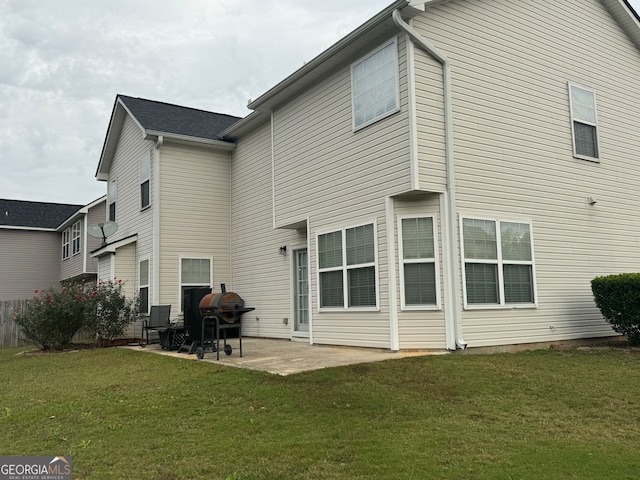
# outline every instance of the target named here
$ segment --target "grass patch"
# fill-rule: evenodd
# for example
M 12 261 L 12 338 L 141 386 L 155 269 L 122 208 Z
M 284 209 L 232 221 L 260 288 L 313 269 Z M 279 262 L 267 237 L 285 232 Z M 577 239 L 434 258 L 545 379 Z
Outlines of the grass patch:
M 612 350 L 526 352 L 515 354 L 418 357 L 316 371 L 284 377 L 114 348 L 37 356 L 16 355 L 18 349 L 0 349 L 0 452 L 4 455 L 73 455 L 74 479 L 334 479 L 608 479 L 638 478 L 640 463 L 640 352 Z

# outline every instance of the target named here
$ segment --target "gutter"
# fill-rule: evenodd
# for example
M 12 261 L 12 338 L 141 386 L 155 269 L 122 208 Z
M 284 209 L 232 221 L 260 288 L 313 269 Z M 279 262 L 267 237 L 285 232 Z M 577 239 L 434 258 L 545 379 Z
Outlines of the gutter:
M 455 168 L 453 150 L 453 122 L 451 72 L 451 65 L 446 55 L 434 46 L 403 20 L 399 10 L 395 9 L 392 14 L 392 18 L 396 26 L 405 32 L 415 44 L 442 65 L 443 73 L 445 143 L 446 187 L 443 197 L 443 208 L 441 208 L 444 226 L 443 231 L 443 274 L 445 294 L 445 324 L 447 349 L 453 350 L 457 348 L 466 349 L 468 345 L 462 336 L 462 323 L 459 299 L 460 295 L 460 265 L 458 260 L 457 249 L 455 182 Z

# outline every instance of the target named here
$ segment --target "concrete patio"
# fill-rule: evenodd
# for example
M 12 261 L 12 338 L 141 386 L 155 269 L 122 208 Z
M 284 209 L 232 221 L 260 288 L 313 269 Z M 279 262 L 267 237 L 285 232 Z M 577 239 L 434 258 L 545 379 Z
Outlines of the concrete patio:
M 152 344 L 144 347 L 136 346 L 123 347 L 142 352 L 164 355 L 182 359 L 214 363 L 225 366 L 265 371 L 270 373 L 284 376 L 301 372 L 325 368 L 372 362 L 416 356 L 443 354 L 443 352 L 421 351 L 407 351 L 393 352 L 389 350 L 336 346 L 310 345 L 305 342 L 300 342 L 278 339 L 271 339 L 244 337 L 242 341 L 243 345 L 243 357 L 239 357 L 238 339 L 231 339 L 227 342 L 234 348 L 232 354 L 228 356 L 221 352 L 219 361 L 216 361 L 216 352 L 206 351 L 203 360 L 198 360 L 196 355 L 182 352 L 163 350 L 159 344 Z

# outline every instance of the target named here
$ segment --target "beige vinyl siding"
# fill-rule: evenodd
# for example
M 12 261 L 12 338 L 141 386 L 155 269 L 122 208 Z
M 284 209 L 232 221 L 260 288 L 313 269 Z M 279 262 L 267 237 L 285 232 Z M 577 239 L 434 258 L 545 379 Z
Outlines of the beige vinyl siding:
M 33 298 L 35 290 L 40 290 L 59 285 L 61 256 L 61 233 L 52 232 L 5 229 L 0 229 L 0 282 L 0 300 L 19 300 Z
M 160 152 L 160 304 L 172 304 L 172 312 L 177 315 L 180 311 L 180 257 L 191 258 L 212 258 L 213 292 L 220 292 L 220 283 L 225 283 L 228 290 L 232 289 L 230 258 L 231 227 L 230 222 L 230 153 L 191 146 L 165 143 Z
M 151 207 L 140 211 L 140 196 L 139 169 L 140 159 L 147 151 L 151 150 L 151 169 L 150 198 L 153 199 L 155 184 L 155 175 L 153 157 L 155 153 L 154 142 L 147 140 L 143 140 L 142 131 L 130 116 L 126 115 L 119 138 L 109 174 L 111 179 L 115 178 L 117 182 L 116 219 L 118 226 L 117 232 L 106 240 L 110 243 L 137 234 L 136 253 L 138 257 L 145 255 L 151 257 L 153 245 L 153 212 Z M 134 274 L 131 278 L 134 291 L 138 288 L 137 279 Z M 108 204 L 104 211 L 103 222 L 108 214 Z M 150 299 L 152 294 L 153 285 L 150 285 Z M 150 261 L 150 270 L 154 268 Z M 134 261 L 134 265 L 138 262 Z
M 397 253 L 397 280 L 398 292 L 397 296 L 398 314 L 398 328 L 400 349 L 446 349 L 444 311 L 431 309 L 417 310 L 403 310 L 401 305 L 400 291 L 403 282 L 400 265 L 403 260 Z M 397 246 L 400 239 L 398 230 L 401 226 L 398 217 L 433 215 L 438 235 L 433 239 L 438 246 L 438 255 L 437 264 L 439 268 L 436 273 L 440 278 L 440 304 L 443 302 L 442 278 L 441 237 L 442 227 L 440 223 L 440 207 L 438 194 L 426 194 L 395 200 L 395 232 L 396 252 L 400 252 Z
M 598 1 L 524 2 L 471 0 L 450 2 L 434 7 L 414 20 L 414 26 L 450 56 L 453 72 L 453 98 L 458 212 L 462 216 L 532 221 L 538 306 L 530 309 L 469 309 L 463 312 L 464 337 L 470 346 L 479 346 L 559 340 L 613 334 L 594 305 L 589 283 L 593 276 L 640 269 L 640 228 L 638 190 L 640 137 L 634 127 L 640 117 L 640 92 L 635 86 L 640 75 L 640 54 Z M 567 81 L 595 89 L 597 98 L 600 164 L 573 158 Z M 599 203 L 590 207 L 586 200 L 592 194 Z
M 414 83 L 416 110 L 419 189 L 428 191 L 443 192 L 446 187 L 445 137 L 444 123 L 443 70 L 442 65 L 416 46 L 414 50 Z
M 114 275 L 115 265 L 111 262 L 115 262 L 115 256 L 113 254 L 109 254 L 98 257 L 98 281 L 108 281 L 113 279 Z
M 265 124 L 239 141 L 232 162 L 232 209 L 231 244 L 234 290 L 244 299 L 246 304 L 257 309 L 243 316 L 242 327 L 243 335 L 276 338 L 290 338 L 293 324 L 291 291 L 292 259 L 291 246 L 306 245 L 306 236 L 304 231 L 272 229 L 272 200 L 270 124 Z M 279 246 L 288 245 L 287 255 L 279 255 Z
M 134 243 L 118 248 L 114 257 L 115 265 L 115 275 L 114 282 L 121 282 L 123 286 L 123 291 L 128 298 L 133 298 L 136 294 L 136 244 Z M 132 338 L 136 337 L 136 330 L 139 336 L 139 328 L 135 329 L 135 324 L 130 324 L 125 331 L 123 338 Z
M 406 58 L 404 37 L 398 37 L 400 100 L 400 111 L 356 132 L 352 131 L 351 64 L 347 62 L 333 74 L 282 106 L 275 109 L 274 118 L 275 183 L 276 225 L 281 226 L 297 222 L 309 216 L 322 215 L 357 204 L 363 206 L 376 204 L 387 195 L 408 190 L 410 186 L 410 174 L 406 76 Z M 361 52 L 353 61 L 384 44 L 383 38 L 379 43 L 371 46 L 371 50 Z
M 61 260 L 61 271 L 60 280 L 67 279 L 83 273 L 84 267 L 84 259 L 83 255 L 85 254 L 86 246 L 83 241 L 85 232 L 84 217 L 78 219 L 80 222 L 80 252 L 74 255 L 73 253 L 73 237 L 72 239 L 73 226 L 76 222 L 74 221 L 69 227 L 69 257 Z M 60 244 L 62 247 L 62 239 Z
M 84 252 L 83 252 L 86 257 L 86 273 L 98 273 L 98 258 L 91 258 L 91 252 L 100 247 L 102 243 L 102 239 L 93 237 L 86 234 L 87 244 L 83 246 Z M 101 203 L 90 209 L 87 215 L 87 226 L 95 225 L 100 222 L 104 222 L 106 215 L 106 201 Z

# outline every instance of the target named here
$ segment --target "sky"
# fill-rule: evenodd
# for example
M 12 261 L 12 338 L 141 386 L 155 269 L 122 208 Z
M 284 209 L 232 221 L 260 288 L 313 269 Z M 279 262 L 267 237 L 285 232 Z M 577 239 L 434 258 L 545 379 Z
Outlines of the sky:
M 240 116 L 250 113 L 246 105 L 390 4 L 391 0 L 183 0 L 0 0 L 0 198 L 60 203 L 87 204 L 106 193 L 106 183 L 94 179 L 116 94 L 122 94 Z M 631 0 L 632 5 L 640 13 L 640 0 Z

